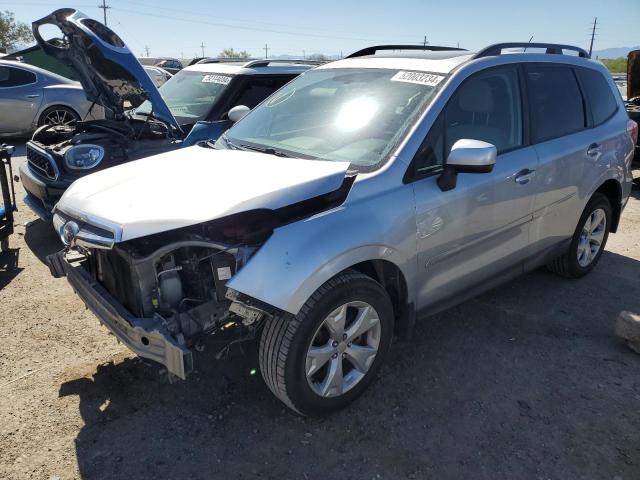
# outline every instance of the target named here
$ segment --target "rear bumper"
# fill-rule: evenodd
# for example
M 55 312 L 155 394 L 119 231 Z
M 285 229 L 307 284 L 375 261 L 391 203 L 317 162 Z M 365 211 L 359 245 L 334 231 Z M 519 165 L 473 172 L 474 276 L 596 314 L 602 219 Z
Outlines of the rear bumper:
M 163 325 L 162 317 L 146 318 L 140 318 L 134 317 L 107 292 L 99 283 L 95 281 L 79 263 L 79 261 L 67 260 L 65 253 L 61 251 L 47 257 L 47 263 L 53 276 L 57 278 L 66 276 L 68 281 L 76 293 L 96 316 L 102 324 L 106 327 L 123 343 L 138 356 L 152 360 L 165 366 L 169 372 L 183 380 L 193 370 L 193 363 L 192 352 L 184 346 L 179 345 Z

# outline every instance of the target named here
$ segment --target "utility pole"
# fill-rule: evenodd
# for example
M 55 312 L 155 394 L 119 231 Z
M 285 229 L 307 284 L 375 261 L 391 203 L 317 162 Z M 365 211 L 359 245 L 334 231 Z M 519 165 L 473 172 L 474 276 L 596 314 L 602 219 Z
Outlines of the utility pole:
M 103 10 L 103 16 L 104 22 L 103 22 L 106 27 L 107 25 L 107 9 L 111 8 L 110 6 L 106 5 L 106 0 L 102 0 L 102 5 L 98 5 L 98 9 L 99 8 Z
M 201 47 L 202 57 L 206 57 L 205 56 L 204 50 L 205 46 L 203 42 L 201 42 L 200 49 Z
M 423 46 L 427 47 L 425 46 L 430 42 L 427 42 L 427 37 L 425 34 L 423 42 Z
M 591 56 L 592 52 L 595 34 L 597 23 L 597 17 L 595 17 L 593 24 L 593 28 L 592 32 L 590 45 L 589 52 L 589 56 Z
M 304 50 L 302 50 L 303 54 L 303 59 L 307 60 L 306 59 L 306 51 Z
M 146 58 L 147 57 L 151 56 L 149 54 L 149 47 L 145 45 Z
M 268 51 L 269 49 L 267 44 L 265 42 L 265 48 L 264 46 L 265 54 L 265 59 L 268 59 Z

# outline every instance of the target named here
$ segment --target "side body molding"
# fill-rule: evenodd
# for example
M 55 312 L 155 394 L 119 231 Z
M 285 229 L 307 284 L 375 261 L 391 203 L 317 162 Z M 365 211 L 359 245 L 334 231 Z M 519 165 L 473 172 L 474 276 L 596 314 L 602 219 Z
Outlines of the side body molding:
M 365 187 L 357 182 L 344 205 L 303 220 L 278 228 L 262 247 L 230 281 L 227 286 L 242 293 L 295 315 L 318 287 L 340 272 L 358 263 L 369 260 L 386 260 L 396 265 L 404 275 L 408 288 L 408 300 L 413 302 L 416 271 L 416 231 L 413 190 L 402 185 L 392 189 L 383 189 L 375 196 L 362 195 L 367 199 L 357 200 L 359 187 Z

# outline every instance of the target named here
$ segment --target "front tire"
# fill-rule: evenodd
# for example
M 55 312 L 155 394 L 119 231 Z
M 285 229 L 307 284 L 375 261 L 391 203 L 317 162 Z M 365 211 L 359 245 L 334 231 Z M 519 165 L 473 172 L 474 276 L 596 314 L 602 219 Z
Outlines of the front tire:
M 612 209 L 608 198 L 603 194 L 596 192 L 587 204 L 579 221 L 569 248 L 566 253 L 552 261 L 547 266 L 553 273 L 569 278 L 579 278 L 590 272 L 598 262 L 605 248 L 609 233 L 612 220 Z
M 389 349 L 393 332 L 393 308 L 388 295 L 381 285 L 369 277 L 354 271 L 347 271 L 329 280 L 316 291 L 295 316 L 283 315 L 270 318 L 266 323 L 261 335 L 259 350 L 259 359 L 262 376 L 270 390 L 285 404 L 302 415 L 320 415 L 343 408 L 357 398 L 368 386 L 375 377 Z

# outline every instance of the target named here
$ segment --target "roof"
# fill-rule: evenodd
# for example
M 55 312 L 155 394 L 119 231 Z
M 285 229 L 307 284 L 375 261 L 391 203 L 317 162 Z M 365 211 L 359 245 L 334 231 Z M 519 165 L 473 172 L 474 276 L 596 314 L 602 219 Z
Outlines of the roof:
M 285 62 L 281 61 L 277 62 L 273 61 L 265 65 L 265 61 L 246 61 L 242 60 L 237 62 L 198 63 L 184 68 L 185 71 L 195 71 L 209 73 L 218 73 L 234 75 L 247 74 L 245 75 L 276 74 L 300 74 L 316 66 L 315 64 L 296 63 L 296 61 Z M 252 63 L 259 63 L 251 67 Z
M 409 52 L 403 55 L 402 51 L 391 51 L 381 54 L 351 58 L 340 60 L 320 66 L 319 69 L 343 68 L 373 68 L 420 71 L 447 74 L 460 65 L 472 59 L 473 51 L 450 51 L 428 52 Z

